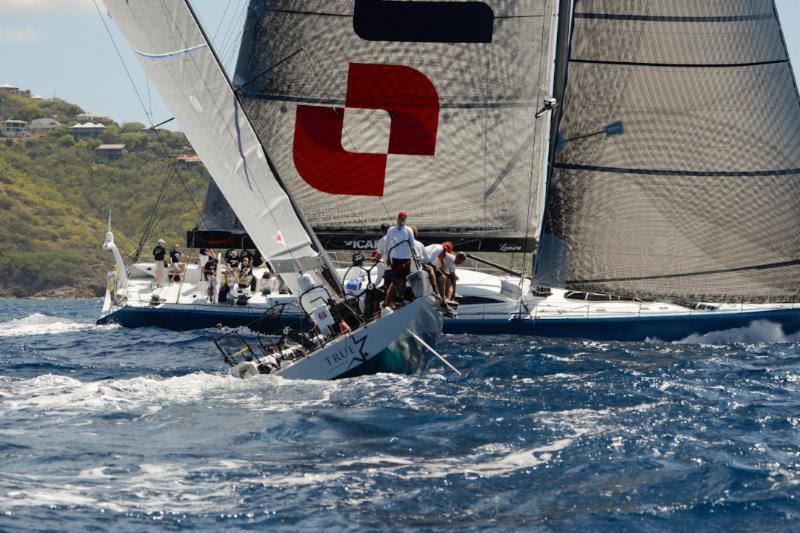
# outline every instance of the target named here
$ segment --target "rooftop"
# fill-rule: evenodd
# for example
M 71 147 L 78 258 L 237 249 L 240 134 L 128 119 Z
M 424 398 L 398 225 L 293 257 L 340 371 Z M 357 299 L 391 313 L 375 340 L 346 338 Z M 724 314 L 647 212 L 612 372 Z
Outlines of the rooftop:
M 102 124 L 97 124 L 89 122 L 82 124 L 77 124 L 73 125 L 70 129 L 88 129 L 99 128 L 106 129 L 106 126 Z

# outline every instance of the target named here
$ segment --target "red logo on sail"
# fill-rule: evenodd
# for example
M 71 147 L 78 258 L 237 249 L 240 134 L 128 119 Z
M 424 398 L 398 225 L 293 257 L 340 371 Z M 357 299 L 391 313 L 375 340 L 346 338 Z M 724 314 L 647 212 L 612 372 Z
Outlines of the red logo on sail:
M 348 152 L 342 147 L 341 140 L 345 108 L 297 105 L 293 152 L 294 163 L 299 174 L 309 185 L 321 191 L 332 194 L 374 196 L 383 196 L 388 154 L 434 156 L 438 128 L 439 100 L 435 87 L 429 78 L 419 71 L 408 66 L 351 63 L 349 67 L 346 103 L 346 108 L 381 109 L 387 111 L 391 118 L 388 149 L 386 154 Z

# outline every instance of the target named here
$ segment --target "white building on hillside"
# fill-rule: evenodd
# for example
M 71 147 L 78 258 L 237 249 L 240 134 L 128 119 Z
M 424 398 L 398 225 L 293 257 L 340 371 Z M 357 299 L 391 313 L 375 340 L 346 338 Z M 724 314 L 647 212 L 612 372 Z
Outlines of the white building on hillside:
M 114 122 L 111 118 L 102 115 L 91 113 L 83 113 L 76 116 L 75 118 L 78 122 L 82 123 L 89 122 L 101 124 L 110 124 Z
M 102 133 L 107 129 L 105 125 L 88 122 L 83 124 L 76 124 L 68 129 L 69 133 L 73 134 L 76 139 L 94 137 Z
M 4 137 L 23 137 L 29 135 L 28 122 L 20 120 L 12 120 L 4 120 L 1 132 Z
M 32 132 L 42 132 L 51 130 L 61 125 L 60 122 L 52 118 L 38 118 L 31 121 L 29 127 Z

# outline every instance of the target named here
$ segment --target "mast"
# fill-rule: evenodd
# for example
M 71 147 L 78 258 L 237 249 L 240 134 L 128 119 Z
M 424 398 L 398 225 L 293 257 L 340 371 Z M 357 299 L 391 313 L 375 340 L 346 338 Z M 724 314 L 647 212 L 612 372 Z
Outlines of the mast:
M 556 44 L 553 89 L 553 96 L 559 104 L 551 116 L 547 173 L 549 178 L 550 171 L 557 143 L 559 123 L 563 108 L 563 99 L 565 94 L 568 62 L 573 0 L 559 0 L 559 5 Z
M 262 148 L 268 166 L 278 184 L 288 197 L 291 206 L 301 224 L 308 234 L 321 258 L 325 269 L 328 273 L 326 279 L 333 287 L 340 297 L 344 295 L 342 283 L 325 250 L 322 246 L 314 231 L 303 215 L 290 192 L 285 186 L 277 169 L 271 159 L 259 131 L 255 129 L 255 134 Z M 232 91 L 242 113 L 248 122 L 252 123 L 242 103 L 238 92 L 232 83 L 211 41 L 192 6 L 189 0 L 184 0 L 186 6 L 198 27 L 220 69 Z

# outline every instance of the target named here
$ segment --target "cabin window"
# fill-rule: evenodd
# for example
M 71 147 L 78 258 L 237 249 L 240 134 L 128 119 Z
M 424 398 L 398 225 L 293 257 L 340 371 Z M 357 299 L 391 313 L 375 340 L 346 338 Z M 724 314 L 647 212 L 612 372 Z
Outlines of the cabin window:
M 504 300 L 501 300 L 487 297 L 477 296 L 462 296 L 457 298 L 459 305 L 468 305 L 487 304 L 491 304 L 504 303 Z

